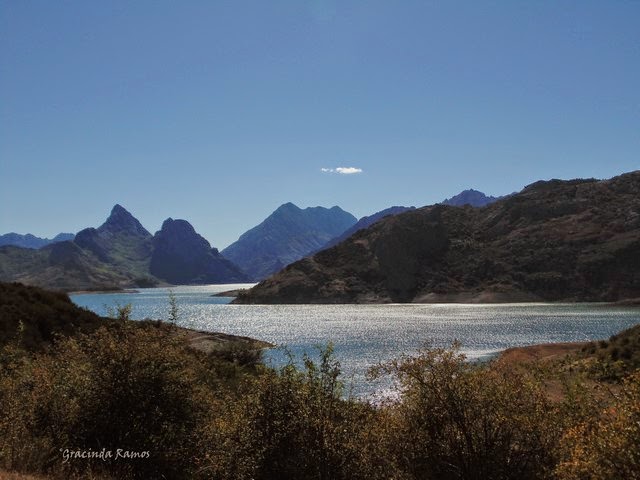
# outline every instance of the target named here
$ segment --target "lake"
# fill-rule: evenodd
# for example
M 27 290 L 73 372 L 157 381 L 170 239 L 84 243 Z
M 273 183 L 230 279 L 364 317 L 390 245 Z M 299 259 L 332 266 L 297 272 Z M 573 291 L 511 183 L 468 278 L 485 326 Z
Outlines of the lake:
M 352 385 L 354 395 L 373 395 L 389 386 L 383 383 L 374 384 L 365 379 L 366 370 L 372 365 L 415 352 L 423 345 L 448 346 L 455 340 L 462 342 L 462 351 L 471 359 L 483 358 L 510 347 L 553 342 L 564 342 L 603 339 L 640 322 L 640 308 L 607 306 L 600 304 L 496 304 L 480 305 L 458 304 L 326 305 L 230 305 L 231 297 L 211 297 L 216 293 L 252 285 L 208 285 L 142 289 L 135 293 L 84 294 L 71 295 L 71 300 L 103 316 L 109 308 L 132 303 L 132 319 L 167 319 L 169 310 L 169 290 L 173 292 L 177 300 L 180 326 L 205 331 L 215 331 L 251 337 L 287 347 L 299 360 L 305 352 L 313 355 L 318 345 L 334 344 L 336 356 L 341 362 L 347 383 Z M 281 350 L 270 350 L 264 355 L 267 361 L 275 366 L 282 365 L 287 359 Z

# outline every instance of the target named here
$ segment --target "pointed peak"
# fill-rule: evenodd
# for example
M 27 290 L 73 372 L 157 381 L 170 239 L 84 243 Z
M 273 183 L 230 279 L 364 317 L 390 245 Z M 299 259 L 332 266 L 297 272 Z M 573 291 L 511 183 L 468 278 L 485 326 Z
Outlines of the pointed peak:
M 98 231 L 109 231 L 113 232 L 118 231 L 127 231 L 127 232 L 144 236 L 149 236 L 151 235 L 130 212 L 117 203 L 112 209 L 109 216 L 103 225 L 99 227 Z
M 135 219 L 132 214 L 119 204 L 115 204 L 111 211 L 109 216 L 107 219 L 107 224 L 111 221 L 119 222 L 124 219 Z
M 124 207 L 123 207 L 119 204 L 115 204 L 111 211 L 111 215 L 117 214 L 121 214 L 123 213 L 131 215 L 130 214 Z
M 295 210 L 300 210 L 300 208 L 298 206 L 291 202 L 286 202 L 288 203 L 283 204 L 276 209 L 276 211 Z

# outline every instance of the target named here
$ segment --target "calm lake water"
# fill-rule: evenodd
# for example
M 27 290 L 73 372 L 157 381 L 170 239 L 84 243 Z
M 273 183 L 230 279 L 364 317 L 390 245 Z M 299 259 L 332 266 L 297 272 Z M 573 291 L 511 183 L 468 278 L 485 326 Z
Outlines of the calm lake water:
M 210 296 L 215 293 L 252 285 L 209 285 L 175 287 L 171 289 L 177 298 L 181 326 L 206 331 L 216 331 L 251 337 L 286 346 L 299 360 L 304 352 L 313 356 L 318 345 L 334 344 L 336 356 L 341 362 L 347 383 L 351 384 L 355 395 L 372 395 L 387 387 L 383 384 L 376 384 L 365 380 L 366 370 L 372 365 L 415 352 L 423 345 L 448 346 L 455 340 L 462 341 L 462 351 L 470 358 L 482 358 L 510 347 L 552 342 L 582 341 L 607 338 L 618 331 L 640 323 L 640 309 L 631 307 L 607 307 L 596 304 L 506 304 L 479 305 L 447 304 L 422 305 L 408 304 L 376 305 L 228 305 L 232 298 Z M 110 307 L 132 303 L 132 319 L 167 319 L 169 310 L 169 289 L 165 288 L 139 289 L 137 293 L 92 294 L 70 295 L 73 302 L 104 316 Z M 278 367 L 287 360 L 281 350 L 269 350 L 265 356 L 267 361 Z

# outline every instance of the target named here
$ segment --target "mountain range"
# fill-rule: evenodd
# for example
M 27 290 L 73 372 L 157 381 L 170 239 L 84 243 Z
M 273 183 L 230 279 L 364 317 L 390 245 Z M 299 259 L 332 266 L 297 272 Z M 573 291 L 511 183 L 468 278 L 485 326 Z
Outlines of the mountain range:
M 292 264 L 238 297 L 235 303 L 330 303 L 395 302 L 584 301 L 612 301 L 640 296 L 640 170 L 606 180 L 540 181 L 526 187 L 520 192 L 480 208 L 437 205 L 421 208 L 384 218 L 335 246 Z
M 170 283 L 192 284 L 211 283 L 233 283 L 247 281 L 247 277 L 234 265 L 222 256 L 184 220 L 167 219 L 160 230 L 153 236 L 123 206 L 115 205 L 106 221 L 99 228 L 88 228 L 79 232 L 73 240 L 54 243 L 37 250 L 13 246 L 0 246 L 0 281 L 17 281 L 27 284 L 67 290 L 102 289 L 124 288 L 137 286 L 144 287 Z
M 28 233 L 24 235 L 12 232 L 6 234 L 0 235 L 0 246 L 9 245 L 19 246 L 20 247 L 34 249 L 38 249 L 50 244 L 63 241 L 73 240 L 75 234 L 69 233 L 61 233 L 57 235 L 52 239 L 38 237 Z
M 153 235 L 143 227 L 139 221 L 120 205 L 115 205 L 106 221 L 98 228 L 86 228 L 75 234 L 60 234 L 52 240 L 38 238 L 32 235 L 7 234 L 0 237 L 6 243 L 14 246 L 0 247 L 0 280 L 13 281 L 66 290 L 121 288 L 158 285 L 163 283 L 180 284 L 226 283 L 261 280 L 302 258 L 340 243 L 355 233 L 372 225 L 383 218 L 408 211 L 415 208 L 395 206 L 358 219 L 336 206 L 331 208 L 315 207 L 302 209 L 290 202 L 282 205 L 261 223 L 241 236 L 238 241 L 220 252 L 214 248 L 184 220 L 169 219 L 164 222 L 160 231 Z M 470 189 L 446 201 L 455 204 L 485 205 L 496 199 Z

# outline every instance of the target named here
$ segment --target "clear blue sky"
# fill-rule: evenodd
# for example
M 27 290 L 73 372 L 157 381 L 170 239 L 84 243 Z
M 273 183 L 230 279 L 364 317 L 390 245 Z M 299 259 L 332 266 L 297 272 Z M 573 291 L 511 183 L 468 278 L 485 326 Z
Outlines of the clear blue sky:
M 127 207 L 153 234 L 167 217 L 186 219 L 216 247 L 223 248 L 288 200 L 302 207 L 338 205 L 359 217 L 393 205 L 427 205 L 471 187 L 495 195 L 510 193 L 538 179 L 589 177 L 605 178 L 640 168 L 640 1 L 375 1 L 234 0 L 226 1 L 36 1 L 0 0 L 0 234 L 12 231 L 47 236 L 101 224 L 115 202 Z M 361 173 L 338 173 L 337 167 L 361 169 Z

